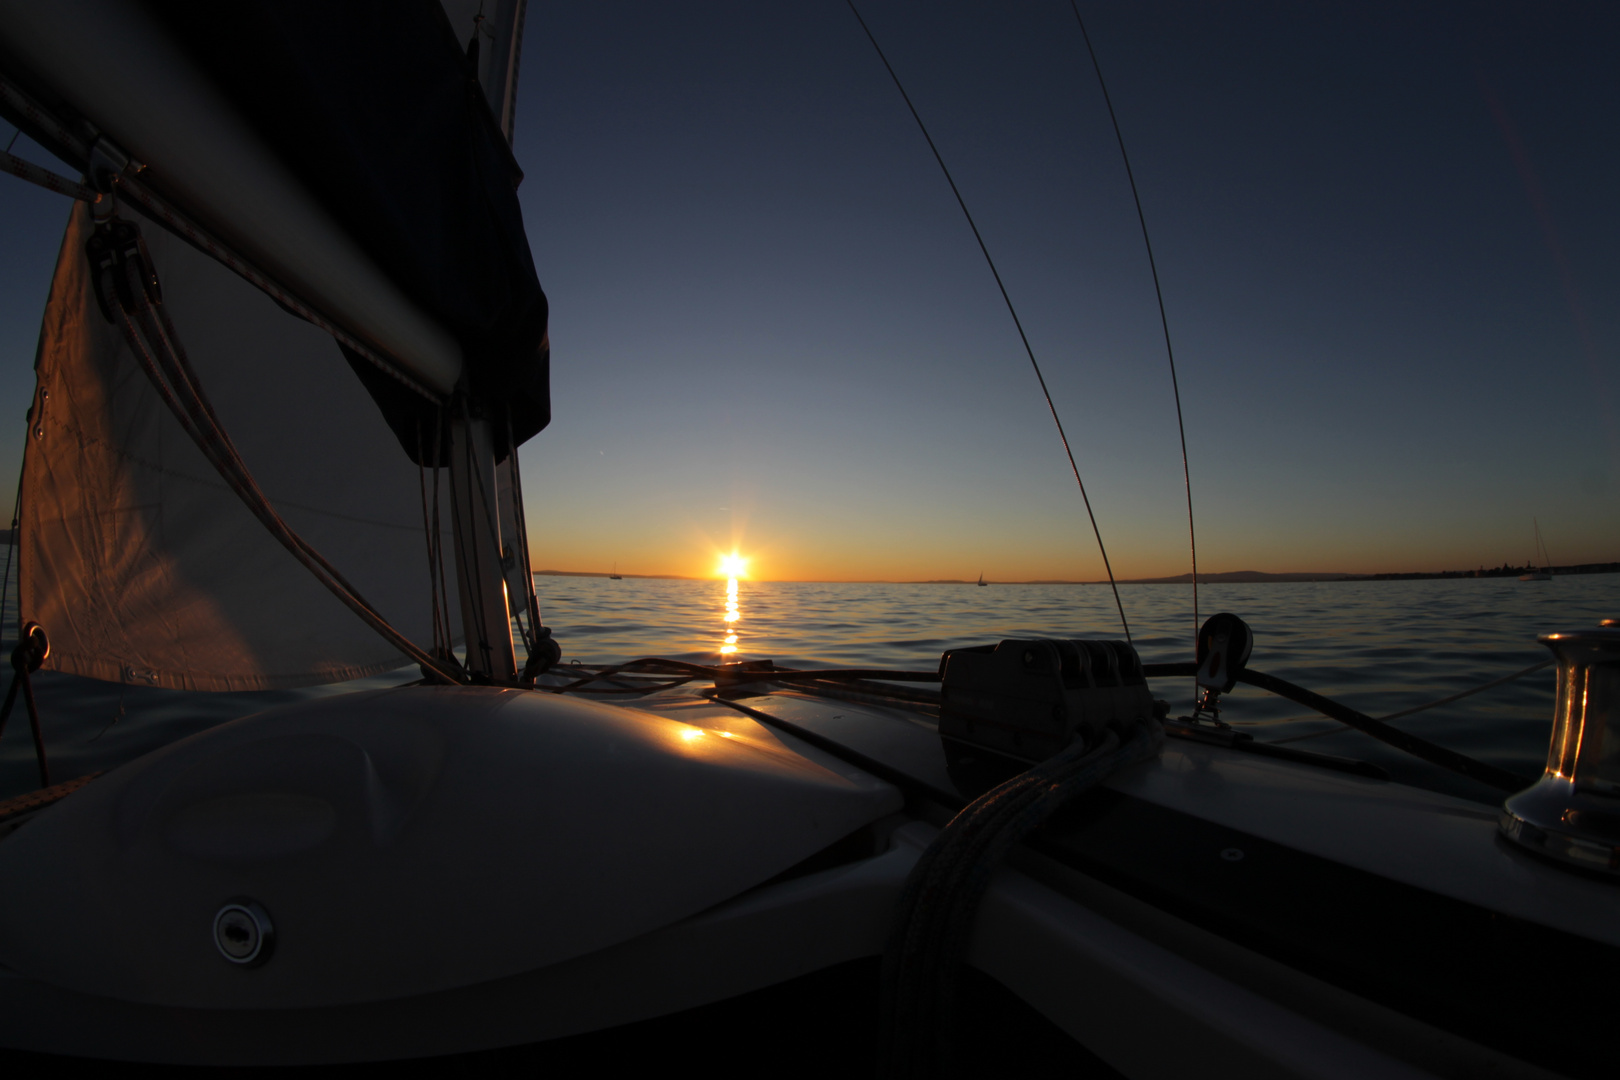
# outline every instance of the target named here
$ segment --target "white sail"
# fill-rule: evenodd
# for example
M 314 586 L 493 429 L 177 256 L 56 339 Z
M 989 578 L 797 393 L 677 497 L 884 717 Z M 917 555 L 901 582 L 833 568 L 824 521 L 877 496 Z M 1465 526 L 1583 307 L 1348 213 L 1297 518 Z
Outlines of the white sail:
M 24 468 L 20 615 L 44 626 L 53 646 L 47 667 L 101 679 L 195 690 L 273 689 L 339 681 L 402 666 L 406 658 L 334 597 L 262 527 L 183 432 L 96 301 L 83 248 L 91 228 L 88 209 L 76 203 L 56 270 L 36 361 L 38 383 Z M 427 648 L 433 640 L 420 476 L 328 335 L 292 315 L 221 265 L 149 223 L 141 222 L 164 299 L 224 428 L 281 516 L 320 552 L 403 634 Z

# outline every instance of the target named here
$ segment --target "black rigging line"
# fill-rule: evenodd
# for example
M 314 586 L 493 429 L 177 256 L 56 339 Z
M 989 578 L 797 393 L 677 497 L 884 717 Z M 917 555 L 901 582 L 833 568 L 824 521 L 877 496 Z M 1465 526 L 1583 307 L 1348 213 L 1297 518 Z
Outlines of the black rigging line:
M 434 570 L 438 592 L 435 609 L 442 622 L 443 655 L 445 659 L 454 661 L 454 632 L 449 616 L 449 595 L 444 566 L 444 533 L 439 507 L 440 475 L 443 465 L 443 438 L 448 421 L 442 408 L 434 409 L 435 436 L 433 446 L 433 460 L 435 464 L 432 483 L 432 527 Z
M 430 503 L 426 480 L 424 440 L 421 421 L 419 417 L 416 424 L 416 443 L 419 474 L 419 484 L 431 599 L 430 616 L 432 621 L 433 651 L 436 656 L 448 651 L 441 642 L 439 596 L 434 574 L 434 523 L 430 516 Z M 437 470 L 437 462 L 435 462 L 435 474 Z M 435 475 L 435 494 L 437 476 Z
M 23 491 L 25 473 L 20 465 L 18 482 L 14 502 L 14 510 L 11 526 L 3 580 L 0 578 L 0 620 L 3 620 L 6 601 L 9 596 L 9 587 L 13 554 L 20 543 L 20 530 L 21 498 Z M 4 641 L 5 628 L 0 624 L 0 642 Z M 26 458 L 27 442 L 27 434 L 25 429 L 24 459 Z M 34 420 L 31 415 L 27 427 L 32 428 Z M 20 642 L 21 622 L 19 612 L 18 630 Z M 19 583 L 19 608 L 20 606 L 20 581 Z
M 1165 306 L 1142 204 L 1126 150 L 1121 129 L 1094 49 L 1075 0 L 1070 0 L 1070 5 L 1080 29 L 1114 129 L 1138 215 L 1155 290 L 1171 375 L 1183 464 L 1190 537 L 1195 646 L 1199 625 L 1198 575 L 1189 461 L 1177 378 Z
M 940 167 L 967 221 L 993 276 L 1025 349 L 1059 434 L 1078 486 L 1104 563 L 1127 641 L 1131 640 L 1129 627 L 1100 531 L 1072 451 L 1051 396 L 1032 349 L 1013 304 L 980 232 L 940 152 L 929 134 L 921 117 L 883 51 L 852 0 L 845 0 L 890 75 Z

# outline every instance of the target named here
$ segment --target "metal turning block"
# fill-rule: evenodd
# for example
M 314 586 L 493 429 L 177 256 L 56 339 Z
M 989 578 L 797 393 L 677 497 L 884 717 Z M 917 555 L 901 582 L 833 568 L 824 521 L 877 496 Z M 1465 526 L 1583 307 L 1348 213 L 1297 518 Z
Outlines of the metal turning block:
M 1220 720 L 1219 698 L 1224 693 L 1230 692 L 1252 653 L 1254 639 L 1252 631 L 1242 619 L 1233 614 L 1223 612 L 1212 616 L 1203 623 L 1196 638 L 1196 681 L 1199 693 L 1192 716 L 1184 719 L 1194 724 L 1208 723 L 1219 729 L 1228 730 L 1230 726 Z

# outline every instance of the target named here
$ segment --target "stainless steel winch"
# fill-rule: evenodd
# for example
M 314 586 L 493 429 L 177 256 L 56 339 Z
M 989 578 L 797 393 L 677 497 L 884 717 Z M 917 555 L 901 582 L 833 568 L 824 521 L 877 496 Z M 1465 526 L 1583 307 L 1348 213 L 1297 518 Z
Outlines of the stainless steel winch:
M 1536 784 L 1506 800 L 1499 825 L 1505 837 L 1538 853 L 1587 870 L 1620 876 L 1620 627 L 1607 620 L 1602 628 L 1542 635 L 1538 640 L 1553 652 L 1557 660 L 1557 692 L 1549 752 L 1544 774 Z

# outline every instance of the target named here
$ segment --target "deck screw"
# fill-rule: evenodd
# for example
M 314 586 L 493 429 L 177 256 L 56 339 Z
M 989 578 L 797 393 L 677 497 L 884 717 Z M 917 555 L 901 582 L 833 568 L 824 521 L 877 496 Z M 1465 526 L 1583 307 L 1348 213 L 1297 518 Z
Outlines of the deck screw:
M 249 899 L 237 899 L 226 903 L 216 914 L 213 921 L 213 933 L 216 946 L 224 958 L 234 964 L 245 966 L 256 966 L 265 962 L 269 957 L 274 944 L 274 930 L 268 914 L 262 906 Z

